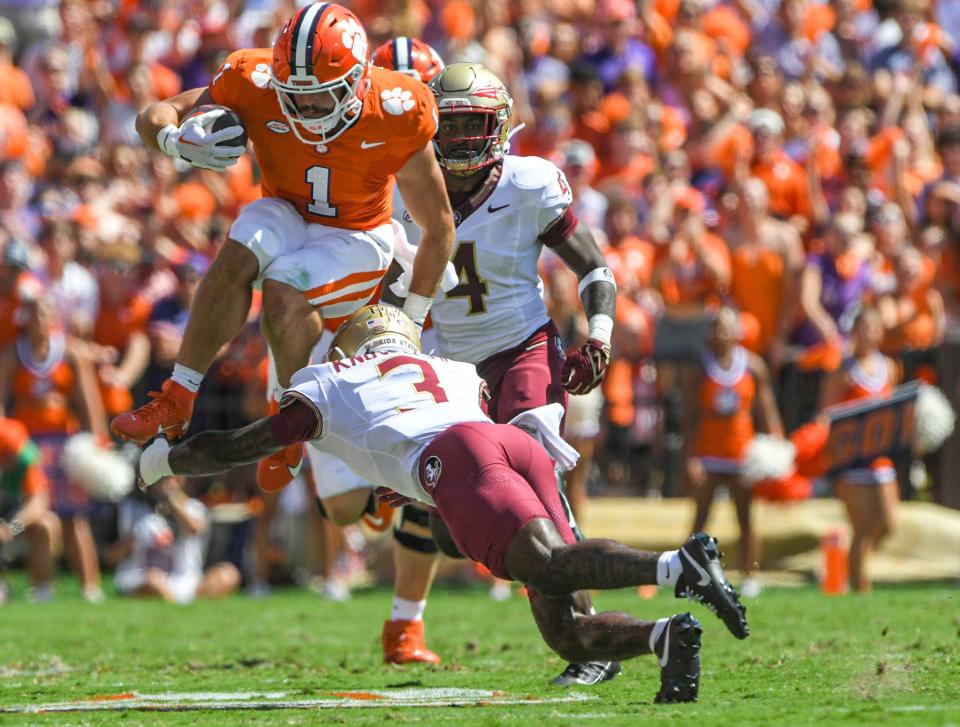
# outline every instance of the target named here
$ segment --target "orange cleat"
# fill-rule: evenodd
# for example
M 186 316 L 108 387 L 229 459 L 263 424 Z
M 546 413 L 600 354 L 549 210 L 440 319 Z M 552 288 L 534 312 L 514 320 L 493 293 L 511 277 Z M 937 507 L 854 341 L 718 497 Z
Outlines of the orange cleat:
M 361 518 L 362 522 L 369 528 L 375 532 L 384 532 L 389 529 L 392 524 L 396 509 L 390 505 L 387 501 L 376 498 L 377 506 L 377 510 L 373 513 L 365 512 Z
M 425 643 L 424 622 L 420 620 L 389 620 L 384 623 L 382 638 L 385 663 L 401 664 L 414 663 L 423 663 L 438 664 L 442 661 L 439 656 L 427 648 Z
M 295 443 L 261 460 L 258 465 L 257 480 L 260 489 L 266 492 L 276 492 L 287 486 L 298 474 L 302 465 L 304 452 L 302 443 Z
M 161 392 L 149 392 L 150 402 L 132 411 L 120 414 L 111 421 L 111 428 L 114 434 L 123 439 L 143 443 L 161 433 L 172 439 L 177 439 L 184 435 L 192 415 L 192 411 L 197 395 L 169 379 L 162 386 Z

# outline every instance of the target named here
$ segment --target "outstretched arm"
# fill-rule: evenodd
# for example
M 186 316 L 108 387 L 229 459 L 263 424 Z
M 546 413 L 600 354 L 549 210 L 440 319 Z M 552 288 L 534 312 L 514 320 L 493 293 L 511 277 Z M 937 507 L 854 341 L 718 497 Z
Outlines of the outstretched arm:
M 169 450 L 168 461 L 172 473 L 195 476 L 219 473 L 240 465 L 254 462 L 279 450 L 283 446 L 276 438 L 270 424 L 270 419 L 261 419 L 241 429 L 225 431 L 209 431 L 200 433 L 174 446 Z
M 225 431 L 209 431 L 200 433 L 172 447 L 166 439 L 161 437 L 152 441 L 142 452 L 139 465 L 139 477 L 148 487 L 163 477 L 173 475 L 199 476 L 220 473 L 240 465 L 255 462 L 295 442 L 304 442 L 319 436 L 322 424 L 317 409 L 299 398 L 285 399 L 278 414 L 259 420 L 243 428 Z

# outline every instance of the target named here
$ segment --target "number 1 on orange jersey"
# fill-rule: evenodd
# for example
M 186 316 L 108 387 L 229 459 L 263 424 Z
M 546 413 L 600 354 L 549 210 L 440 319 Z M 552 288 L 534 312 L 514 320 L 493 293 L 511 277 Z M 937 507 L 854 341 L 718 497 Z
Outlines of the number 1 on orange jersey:
M 329 168 L 316 165 L 306 169 L 306 181 L 311 187 L 311 196 L 312 200 L 307 206 L 307 211 L 313 214 L 326 217 L 337 217 L 337 207 L 329 205 L 330 172 Z

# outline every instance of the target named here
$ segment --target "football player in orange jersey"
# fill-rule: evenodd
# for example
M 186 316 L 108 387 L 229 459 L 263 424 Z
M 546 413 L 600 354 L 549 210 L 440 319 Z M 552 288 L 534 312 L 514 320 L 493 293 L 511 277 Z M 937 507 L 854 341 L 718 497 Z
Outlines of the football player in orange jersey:
M 417 38 L 401 36 L 385 42 L 375 50 L 372 59 L 373 65 L 404 73 L 426 84 L 445 68 L 443 61 L 437 52 L 428 44 Z
M 394 594 L 390 618 L 384 622 L 381 639 L 385 661 L 389 663 L 439 663 L 441 658 L 427 647 L 423 617 L 439 560 L 437 547 L 430 534 L 428 509 L 422 505 L 412 504 L 405 506 L 394 521 L 394 510 L 383 502 L 374 513 L 371 508 L 377 501 L 368 482 L 356 475 L 338 458 L 310 450 L 310 462 L 316 494 L 324 516 L 341 526 L 354 523 L 361 519 L 374 530 L 383 531 L 393 526 L 394 548 Z M 443 62 L 433 48 L 417 38 L 400 37 L 386 42 L 374 51 L 372 63 L 405 74 L 425 84 L 444 68 Z M 401 210 L 404 206 L 395 192 L 395 206 Z
M 245 206 L 231 228 L 230 235 L 200 286 L 172 377 L 147 405 L 113 419 L 113 431 L 122 437 L 142 442 L 161 431 L 175 437 L 184 434 L 200 382 L 218 349 L 239 331 L 249 310 L 252 287 L 263 287 L 264 328 L 274 356 L 281 389 L 292 373 L 308 363 L 309 354 L 325 326 L 332 328 L 371 299 L 391 260 L 401 228 L 390 219 L 394 176 L 423 235 L 404 311 L 422 325 L 453 245 L 453 219 L 431 141 L 437 126 L 436 104 L 427 88 L 408 75 L 369 66 L 366 33 L 353 12 L 335 3 L 313 3 L 299 10 L 281 29 L 272 49 L 237 50 L 227 58 L 207 88 L 195 88 L 147 107 L 138 116 L 136 129 L 147 145 L 201 168 L 223 170 L 238 158 L 244 149 L 229 143 L 243 132 L 236 124 L 213 132 L 212 125 L 227 112 L 217 110 L 191 115 L 192 110 L 207 103 L 227 106 L 241 117 L 262 171 L 263 198 Z M 298 472 L 303 448 L 296 445 L 261 462 L 257 477 L 264 489 L 281 489 Z

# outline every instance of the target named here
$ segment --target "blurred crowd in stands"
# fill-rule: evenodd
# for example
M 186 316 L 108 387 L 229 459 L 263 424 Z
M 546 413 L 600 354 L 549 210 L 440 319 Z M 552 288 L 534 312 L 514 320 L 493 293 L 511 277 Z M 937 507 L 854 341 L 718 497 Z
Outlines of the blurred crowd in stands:
M 786 432 L 814 416 L 823 373 L 837 369 L 859 311 L 867 301 L 880 313 L 883 352 L 900 363 L 905 376 L 939 384 L 957 406 L 960 360 L 960 3 L 948 0 L 359 0 L 347 3 L 365 23 L 373 48 L 394 35 L 420 36 L 446 59 L 483 62 L 503 79 L 515 98 L 513 153 L 543 156 L 564 168 L 574 192 L 576 212 L 600 240 L 619 287 L 612 365 L 601 392 L 573 400 L 567 435 L 586 456 L 573 485 L 578 506 L 586 494 L 685 495 L 684 436 L 691 396 L 684 396 L 685 376 L 699 364 L 709 313 L 724 304 L 737 309 L 739 341 L 767 362 Z M 67 435 L 82 428 L 106 436 L 108 418 L 144 401 L 171 371 L 194 292 L 239 208 L 259 195 L 257 167 L 249 153 L 224 174 L 190 168 L 143 147 L 133 127 L 139 108 L 184 89 L 205 85 L 231 49 L 267 46 L 299 4 L 285 0 L 0 0 L 0 408 L 23 423 L 50 462 Z M 235 526 L 214 546 L 258 589 L 275 560 L 268 517 L 278 504 L 259 495 L 251 471 L 190 485 L 190 492 Z M 256 301 L 245 332 L 223 350 L 199 397 L 194 429 L 234 427 L 265 413 L 265 351 Z M 98 555 L 118 563 L 125 551 L 106 547 L 134 530 L 113 508 L 91 502 L 67 482 L 53 482 L 52 505 L 63 521 L 64 545 L 91 600 L 99 593 Z M 572 276 L 546 254 L 542 265 L 552 315 L 573 344 L 586 328 Z M 957 470 L 960 446 L 952 439 L 922 477 L 900 477 L 901 494 L 960 507 L 960 487 L 938 474 Z M 349 536 L 327 524 L 318 530 L 330 553 Z M 255 543 L 253 565 L 241 555 L 246 540 Z M 326 573 L 335 566 L 321 554 L 315 569 Z M 226 589 L 236 574 L 218 573 Z

